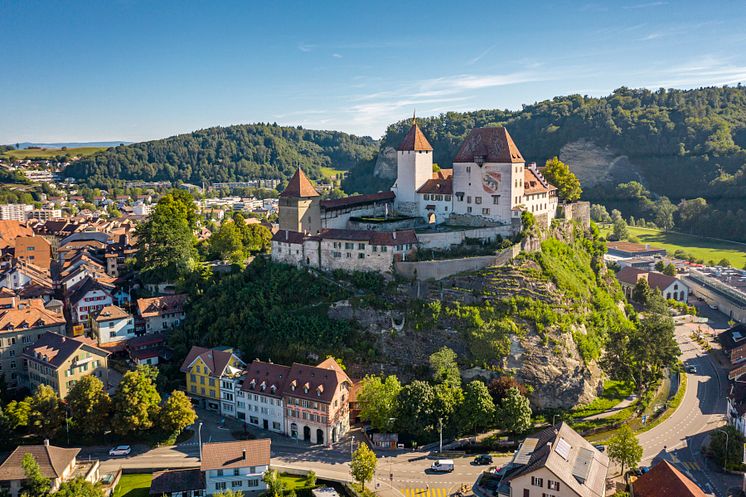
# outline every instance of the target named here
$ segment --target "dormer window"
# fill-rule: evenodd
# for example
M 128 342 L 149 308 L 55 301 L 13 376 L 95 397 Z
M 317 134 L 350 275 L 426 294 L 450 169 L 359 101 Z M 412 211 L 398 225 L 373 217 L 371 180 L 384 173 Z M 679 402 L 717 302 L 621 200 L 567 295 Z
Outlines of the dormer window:
M 276 386 L 274 385 L 273 384 L 270 388 L 271 393 L 274 394 L 276 393 Z

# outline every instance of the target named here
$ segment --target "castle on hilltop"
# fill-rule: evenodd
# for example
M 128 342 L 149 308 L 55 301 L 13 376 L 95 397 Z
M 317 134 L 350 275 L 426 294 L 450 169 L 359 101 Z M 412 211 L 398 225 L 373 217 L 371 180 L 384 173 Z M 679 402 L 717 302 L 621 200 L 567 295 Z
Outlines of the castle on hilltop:
M 433 149 L 415 120 L 397 150 L 397 178 L 390 191 L 323 201 L 302 170 L 298 169 L 279 198 L 279 230 L 272 238 L 272 260 L 328 270 L 339 269 L 388 272 L 395 261 L 405 261 L 415 248 L 448 248 L 470 239 L 493 240 L 498 236 L 512 236 L 521 230 L 522 211 L 532 212 L 540 226 L 549 226 L 556 213 L 558 205 L 557 189 L 544 178 L 534 164 L 527 164 L 505 127 L 475 128 L 469 133 L 453 161 L 453 168 L 433 171 Z

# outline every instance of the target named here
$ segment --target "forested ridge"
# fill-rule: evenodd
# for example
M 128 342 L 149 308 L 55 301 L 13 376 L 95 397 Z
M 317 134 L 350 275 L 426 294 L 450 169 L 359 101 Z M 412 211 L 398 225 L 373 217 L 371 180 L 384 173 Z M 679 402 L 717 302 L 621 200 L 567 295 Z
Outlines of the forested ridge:
M 289 179 L 297 166 L 301 165 L 312 178 L 322 178 L 321 167 L 330 167 L 345 170 L 357 163 L 374 157 L 378 149 L 378 142 L 368 137 L 360 137 L 336 131 L 322 131 L 260 123 L 210 128 L 163 139 L 115 147 L 71 164 L 65 171 L 67 176 L 86 180 L 91 185 L 106 186 L 117 180 L 178 181 L 199 184 L 203 182 L 240 181 L 262 178 Z

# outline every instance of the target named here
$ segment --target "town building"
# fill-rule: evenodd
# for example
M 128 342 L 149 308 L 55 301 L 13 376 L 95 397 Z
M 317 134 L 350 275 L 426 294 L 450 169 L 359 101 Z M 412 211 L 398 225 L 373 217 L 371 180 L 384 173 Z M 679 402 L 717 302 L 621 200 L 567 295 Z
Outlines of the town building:
M 515 453 L 498 485 L 497 496 L 501 497 L 522 496 L 590 497 L 603 497 L 606 493 L 605 485 L 609 464 L 609 457 L 598 450 L 564 422 L 557 426 L 551 426 L 525 439 Z
M 701 489 L 691 480 L 668 461 L 663 460 L 654 465 L 649 471 L 638 478 L 632 483 L 633 491 L 634 497 L 706 497 L 705 492 Z
M 651 289 L 657 290 L 667 300 L 672 299 L 681 302 L 687 302 L 689 295 L 689 287 L 681 280 L 673 276 L 666 275 L 655 271 L 647 271 L 630 266 L 621 269 L 617 274 L 617 278 L 621 285 L 626 297 L 631 300 L 636 285 L 641 278 L 646 280 Z
M 284 433 L 285 429 L 285 421 L 283 399 L 284 387 L 291 368 L 287 366 L 256 360 L 247 366 L 239 380 L 240 387 L 236 389 L 236 417 L 247 424 L 273 432 Z
M 31 454 L 38 464 L 42 476 L 50 480 L 51 485 L 50 490 L 54 493 L 62 483 L 77 477 L 83 477 L 87 482 L 96 483 L 99 479 L 99 460 L 78 461 L 77 456 L 81 450 L 77 448 L 63 448 L 50 445 L 48 439 L 41 445 L 25 445 L 17 447 L 0 466 L 0 495 L 4 491 L 8 493 L 10 497 L 20 497 L 23 483 L 27 478 L 21 463 L 25 454 Z
M 57 208 L 41 208 L 39 209 L 34 209 L 27 212 L 27 219 L 34 219 L 44 221 L 62 218 L 62 210 Z
M 179 325 L 185 318 L 184 304 L 186 303 L 186 295 L 182 294 L 170 295 L 149 298 L 142 298 L 137 300 L 137 306 L 139 317 L 144 321 L 146 333 L 157 333 L 169 330 Z
M 119 307 L 114 305 L 109 305 L 100 310 L 92 322 L 92 331 L 97 340 L 99 346 L 104 346 L 112 343 L 116 343 L 135 337 L 135 332 L 134 317 Z
M 423 245 L 416 230 L 421 230 L 429 248 L 448 248 L 459 243 L 449 232 L 438 238 L 437 225 L 448 224 L 450 231 L 482 230 L 468 236 L 491 242 L 499 236 L 512 236 L 521 229 L 521 212 L 532 212 L 540 226 L 548 227 L 557 214 L 558 206 L 557 188 L 549 183 L 534 164 L 527 165 L 507 130 L 501 127 L 472 129 L 453 160 L 453 168 L 433 171 L 433 149 L 414 119 L 413 124 L 397 150 L 397 179 L 390 191 L 331 200 L 320 200 L 320 194 L 299 168 L 279 198 L 279 229 L 272 238 L 272 257 L 275 261 L 327 270 L 339 269 L 384 272 L 391 272 L 395 262 L 407 260 L 416 248 Z
M 156 365 L 170 361 L 173 355 L 173 351 L 167 346 L 165 336 L 159 333 L 157 334 L 148 334 L 132 338 L 126 341 L 125 348 L 129 356 L 131 363 L 136 366 L 145 365 Z
M 0 220 L 0 253 L 3 253 L 10 249 L 15 247 L 15 240 L 21 236 L 33 236 L 34 232 L 32 228 L 21 222 L 16 220 Z
M 733 268 L 713 267 L 697 268 L 691 268 L 684 278 L 695 296 L 702 299 L 725 315 L 730 319 L 740 322 L 746 322 L 746 271 Z
M 0 311 L 0 375 L 9 389 L 15 389 L 23 386 L 25 374 L 22 355 L 25 348 L 32 344 L 48 332 L 65 334 L 66 321 L 62 314 L 45 308 L 42 300 L 21 300 L 14 296 L 9 298 Z
M 23 221 L 27 220 L 28 213 L 33 209 L 33 205 L 21 204 L 0 204 L 0 220 Z
M 42 237 L 36 236 L 22 236 L 15 239 L 15 259 L 21 262 L 32 264 L 49 272 L 52 256 L 52 252 L 50 243 Z
M 186 375 L 187 394 L 200 399 L 205 408 L 226 413 L 235 413 L 235 391 L 236 386 L 233 380 L 240 376 L 245 364 L 229 347 L 214 348 L 210 349 L 197 346 L 193 346 L 182 364 L 180 371 Z M 226 385 L 221 384 L 224 379 Z
M 270 453 L 271 441 L 267 439 L 259 439 L 257 440 L 238 441 L 215 443 L 207 443 L 202 446 L 202 453 L 200 469 L 204 475 L 205 485 L 205 495 L 211 495 L 227 490 L 256 493 L 263 492 L 267 487 L 263 480 L 263 475 L 270 467 Z
M 29 263 L 20 263 L 12 265 L 6 269 L 0 271 L 0 286 L 24 294 L 31 291 L 34 294 L 51 296 L 54 292 L 54 284 L 49 271 Z
M 153 473 L 149 494 L 154 497 L 202 497 L 206 495 L 204 473 L 198 468 L 182 469 L 159 471 Z
M 113 288 L 87 275 L 83 280 L 79 282 L 71 288 L 65 298 L 73 324 L 82 324 L 86 330 L 90 328 L 90 320 L 95 316 L 103 309 L 113 304 L 112 295 L 111 295 Z
M 650 246 L 649 244 L 643 244 L 626 241 L 609 241 L 607 244 L 607 253 L 612 256 L 620 258 L 627 258 L 644 257 L 648 256 L 652 257 L 656 256 L 665 257 L 667 254 L 666 250 L 662 248 Z
M 95 346 L 94 341 L 85 338 L 71 337 L 56 333 L 48 332 L 43 335 L 24 351 L 23 358 L 27 363 L 27 380 L 29 388 L 33 391 L 38 385 L 43 384 L 51 386 L 62 399 L 66 398 L 71 387 L 82 377 L 92 375 L 98 377 L 103 383 L 105 388 L 108 388 L 108 352 Z

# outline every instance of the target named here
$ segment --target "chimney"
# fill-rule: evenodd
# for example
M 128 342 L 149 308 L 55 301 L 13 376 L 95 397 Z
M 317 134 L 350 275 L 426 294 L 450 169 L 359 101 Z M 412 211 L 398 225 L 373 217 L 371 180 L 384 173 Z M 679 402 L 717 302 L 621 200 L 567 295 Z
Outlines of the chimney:
M 247 459 L 246 451 L 245 447 L 242 452 L 243 457 L 242 457 L 244 461 Z
M 49 447 L 50 446 L 50 442 L 49 439 L 44 439 L 43 443 L 45 447 Z
M 396 237 L 397 233 L 395 230 L 392 234 L 394 240 L 396 240 Z

